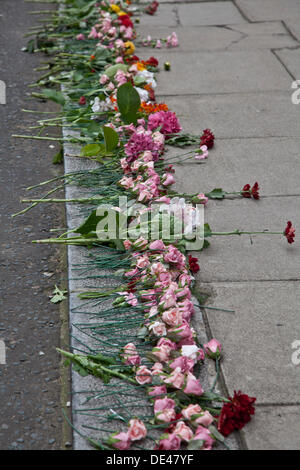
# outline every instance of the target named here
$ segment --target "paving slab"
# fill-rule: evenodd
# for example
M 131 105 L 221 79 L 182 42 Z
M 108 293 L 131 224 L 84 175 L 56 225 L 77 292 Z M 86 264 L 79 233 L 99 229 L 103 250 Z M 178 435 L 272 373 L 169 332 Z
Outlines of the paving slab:
M 236 0 L 237 5 L 250 21 L 282 20 L 300 18 L 300 1 L 298 0 Z
M 215 1 L 217 2 L 194 3 L 190 4 L 178 5 L 178 11 L 179 21 L 181 25 L 186 26 L 215 25 L 221 25 L 247 22 L 233 3 L 231 2 Z
M 178 51 L 187 51 L 191 52 L 196 51 L 235 50 L 262 49 L 266 49 L 297 46 L 298 43 L 288 32 L 280 21 L 270 22 L 232 25 L 230 26 L 191 26 L 167 28 L 161 27 L 152 27 L 150 33 L 153 39 L 165 38 L 174 31 L 175 31 L 179 39 L 179 48 L 168 48 L 168 54 Z M 139 28 L 139 37 L 142 39 L 147 37 L 149 33 L 149 28 L 146 26 Z M 147 56 L 149 48 L 142 48 L 141 56 Z
M 300 450 L 300 445 L 299 425 L 300 419 L 300 406 L 278 406 L 268 407 L 257 407 L 255 417 L 244 429 L 243 435 L 249 449 L 254 450 Z
M 171 26 L 175 26 L 178 24 L 176 12 L 174 5 L 171 4 L 159 5 L 159 12 L 154 15 L 150 15 L 144 14 L 140 16 L 140 21 L 139 25 L 148 27 L 148 32 L 154 26 L 162 26 L 166 27 Z
M 159 102 L 165 101 L 171 110 L 175 111 L 185 132 L 200 134 L 204 128 L 211 128 L 216 136 L 216 146 L 219 145 L 219 139 L 245 138 L 252 137 L 299 137 L 299 126 L 300 106 L 294 105 L 291 100 L 293 90 L 291 88 L 291 79 L 287 89 L 279 92 L 220 94 L 213 94 L 189 97 L 185 96 L 169 97 L 159 96 Z
M 299 79 L 300 81 L 300 47 L 296 49 L 283 49 L 276 51 L 276 53 L 287 68 L 294 77 L 295 79 Z
M 190 161 L 183 165 L 175 165 L 176 175 L 176 188 L 194 193 L 199 192 L 208 192 L 214 188 L 221 187 L 226 191 L 237 191 L 247 183 L 259 182 L 261 196 L 283 196 L 287 194 L 300 196 L 300 189 L 299 185 L 300 175 L 299 155 L 300 139 L 278 138 L 267 138 L 265 139 L 237 139 L 219 140 L 214 149 L 210 151 L 208 159 L 203 163 L 195 161 L 192 153 Z M 167 154 L 168 160 L 173 161 L 186 150 L 172 148 Z M 207 207 L 209 213 L 210 202 Z M 273 171 L 270 176 L 270 167 Z
M 296 19 L 295 20 L 291 19 L 287 19 L 289 20 L 285 20 L 285 25 L 286 27 L 295 38 L 299 41 L 300 41 L 300 21 Z
M 299 366 L 292 364 L 293 342 L 300 339 L 299 307 L 300 299 L 300 282 L 282 282 L 243 282 L 200 284 L 201 288 L 212 294 L 206 305 L 235 310 L 233 314 L 219 310 L 206 310 L 212 335 L 218 339 L 223 345 L 223 352 L 222 369 L 229 392 L 232 393 L 237 387 L 251 396 L 255 396 L 258 403 L 299 404 L 300 400 L 299 375 Z M 239 260 L 239 264 L 243 264 L 243 260 L 237 253 L 235 258 Z M 254 422 L 253 426 L 258 429 L 259 423 Z M 243 269 L 248 270 L 246 262 Z M 261 259 L 260 266 L 266 261 Z
M 300 280 L 300 249 L 299 244 L 290 245 L 283 236 L 277 235 L 262 234 L 262 235 L 249 235 L 215 236 L 211 238 L 211 246 L 200 254 L 201 271 L 196 275 L 199 281 L 211 282 L 216 281 L 279 280 Z M 205 222 L 209 223 L 214 232 L 225 232 L 237 229 L 245 231 L 255 231 L 266 230 L 278 232 L 283 231 L 288 220 L 293 221 L 297 228 L 297 223 L 300 218 L 300 196 L 296 197 L 271 197 L 263 198 L 259 201 L 250 200 L 242 198 L 234 200 L 216 201 L 209 200 L 205 214 Z
M 162 71 L 158 77 L 158 84 L 157 95 L 187 95 L 191 94 L 216 93 L 250 92 L 259 89 L 260 91 L 273 90 L 285 90 L 290 88 L 291 82 L 291 78 L 289 74 L 270 51 L 247 51 L 247 61 L 245 58 L 245 53 L 241 51 L 233 52 L 229 51 L 223 52 L 216 51 L 213 55 L 209 52 L 173 52 L 171 59 L 168 50 L 164 51 L 160 51 L 155 54 L 161 64 L 167 61 L 171 62 L 172 75 L 168 72 Z

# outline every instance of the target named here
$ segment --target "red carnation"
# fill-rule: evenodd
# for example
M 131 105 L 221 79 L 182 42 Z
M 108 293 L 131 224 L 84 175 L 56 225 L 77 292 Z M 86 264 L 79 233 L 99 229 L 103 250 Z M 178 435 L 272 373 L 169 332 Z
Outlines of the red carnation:
M 157 59 L 156 58 L 151 56 L 145 63 L 145 64 L 153 67 L 157 67 L 159 63 Z
M 251 187 L 250 184 L 246 184 L 242 189 L 241 191 L 241 195 L 246 198 L 250 198 L 252 197 L 257 200 L 260 198 L 259 191 L 259 186 L 257 182 L 255 182 L 251 189 Z
M 139 62 L 140 60 L 138 56 L 134 55 L 133 56 L 125 58 L 125 61 L 130 64 L 133 63 Z
M 126 27 L 130 27 L 133 28 L 133 24 L 129 16 L 130 15 L 122 15 L 118 17 L 120 24 L 121 24 Z
M 154 15 L 155 11 L 156 12 L 159 5 L 160 4 L 156 1 L 154 1 L 146 7 L 145 12 L 146 13 L 150 15 Z
M 258 183 L 256 182 L 255 182 L 251 190 L 251 191 L 253 198 L 258 200 L 260 196 L 259 197 L 259 192 L 258 192 L 260 188 L 259 187 Z
M 81 105 L 85 105 L 86 103 L 86 98 L 83 96 L 82 95 L 78 101 L 78 104 Z
M 292 244 L 294 242 L 295 234 L 295 228 L 293 226 L 291 221 L 288 221 L 285 229 L 284 234 L 286 237 L 289 244 Z
M 197 273 L 200 269 L 198 262 L 198 259 L 196 257 L 192 257 L 190 254 L 188 258 L 189 263 L 189 267 L 191 272 L 193 273 Z
M 219 432 L 226 437 L 235 430 L 239 430 L 243 428 L 251 419 L 251 415 L 254 415 L 255 409 L 253 405 L 256 400 L 254 397 L 250 397 L 246 394 L 244 394 L 240 391 L 234 391 L 234 398 L 229 397 L 230 402 L 223 405 L 220 416 L 219 415 L 218 428 Z
M 208 149 L 212 148 L 214 145 L 214 139 L 215 139 L 214 135 L 211 131 L 210 129 L 205 129 L 203 132 L 202 136 L 200 138 L 200 146 L 205 145 L 206 145 Z

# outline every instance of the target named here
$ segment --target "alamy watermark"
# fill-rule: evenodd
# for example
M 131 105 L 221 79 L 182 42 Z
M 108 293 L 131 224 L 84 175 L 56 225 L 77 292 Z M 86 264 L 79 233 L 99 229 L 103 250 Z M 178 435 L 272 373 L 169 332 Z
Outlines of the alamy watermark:
M 151 207 L 147 207 L 132 200 L 128 201 L 126 196 L 119 198 L 119 206 L 114 206 L 107 204 L 99 205 L 96 211 L 96 216 L 99 218 L 96 229 L 96 234 L 100 241 L 118 240 L 123 241 L 128 239 L 134 241 L 142 238 L 148 241 L 153 241 L 159 239 L 172 243 L 177 242 L 184 241 L 186 249 L 191 250 L 198 250 L 203 247 L 204 239 L 204 206 L 200 204 L 193 205 L 187 202 L 182 198 L 173 198 L 169 204 L 163 203 L 153 203 Z
M 291 347 L 294 351 L 291 356 L 291 361 L 293 365 L 300 365 L 300 340 L 294 340 L 292 344 L 291 342 Z
M 6 363 L 6 349 L 4 340 L 1 340 L 0 338 L 0 365 L 5 365 Z
M 6 85 L 4 81 L 0 80 L 0 105 L 5 105 L 6 103 Z
M 295 90 L 292 94 L 291 99 L 292 103 L 295 104 L 300 104 L 300 80 L 296 80 L 292 82 L 291 87 L 291 88 Z

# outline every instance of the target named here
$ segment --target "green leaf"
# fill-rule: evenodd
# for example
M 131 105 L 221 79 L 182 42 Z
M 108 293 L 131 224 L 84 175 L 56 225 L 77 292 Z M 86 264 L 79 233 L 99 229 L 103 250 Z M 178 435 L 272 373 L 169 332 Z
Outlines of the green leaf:
M 53 294 L 54 294 L 50 300 L 50 302 L 55 303 L 55 304 L 60 302 L 65 299 L 67 298 L 65 297 L 67 296 L 63 295 L 67 293 L 67 291 L 61 291 L 55 284 L 55 290 L 54 288 Z
M 86 220 L 76 229 L 75 228 L 74 233 L 79 233 L 82 235 L 87 235 L 91 232 L 95 232 L 96 230 L 97 225 L 102 218 L 104 216 L 97 216 L 96 214 L 96 210 L 93 210 Z
M 63 147 L 61 147 L 59 151 L 53 158 L 52 163 L 55 164 L 59 164 L 63 163 L 63 159 L 64 155 L 63 151 Z
M 118 108 L 122 116 L 123 121 L 127 124 L 133 123 L 136 124 L 137 118 L 137 113 L 141 103 L 140 98 L 138 93 L 132 85 L 131 83 L 127 82 L 119 87 L 117 93 L 117 100 Z
M 45 98 L 53 101 L 63 106 L 65 103 L 65 99 L 62 93 L 61 92 L 46 88 L 42 90 L 42 94 L 43 94 Z
M 101 150 L 101 146 L 98 144 L 88 144 L 81 149 L 81 156 L 89 157 L 98 156 Z
M 73 362 L 73 369 L 83 377 L 85 377 L 89 375 L 89 372 L 86 370 L 79 364 L 77 362 Z
M 105 146 L 106 152 L 110 152 L 114 150 L 117 146 L 119 141 L 119 137 L 117 132 L 110 127 L 108 126 L 104 126 L 103 129 L 105 144 Z
M 205 223 L 204 226 L 204 238 L 207 238 L 211 236 L 212 234 L 212 232 L 208 223 Z
M 192 440 L 188 443 L 187 450 L 198 450 L 202 449 L 202 448 L 204 444 L 204 440 L 198 439 L 194 440 Z
M 35 43 L 34 39 L 32 39 L 28 41 L 25 49 L 23 50 L 30 53 L 34 53 L 35 47 Z
M 148 329 L 144 326 L 140 328 L 137 333 L 137 337 L 140 339 L 144 339 L 148 334 Z
M 208 428 L 214 438 L 221 442 L 224 442 L 225 439 L 223 435 L 219 433 L 219 432 L 215 427 L 215 426 L 210 425 L 209 428 Z
M 117 72 L 118 70 L 122 70 L 125 72 L 127 72 L 128 68 L 128 66 L 124 64 L 116 64 L 112 66 L 111 66 L 106 69 L 105 68 L 104 74 L 108 76 L 111 80 Z
M 205 194 L 205 196 L 211 199 L 223 199 L 225 197 L 226 193 L 226 192 L 221 189 L 223 188 L 215 188 L 210 192 Z

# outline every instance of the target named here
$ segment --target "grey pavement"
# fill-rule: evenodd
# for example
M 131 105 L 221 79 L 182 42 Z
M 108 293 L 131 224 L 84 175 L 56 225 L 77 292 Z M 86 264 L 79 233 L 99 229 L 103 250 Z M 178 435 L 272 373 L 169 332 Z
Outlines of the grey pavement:
M 68 347 L 61 341 L 62 324 L 66 319 L 60 306 L 50 303 L 49 298 L 56 284 L 61 285 L 61 263 L 65 254 L 52 246 L 31 244 L 32 239 L 46 238 L 51 228 L 65 225 L 63 208 L 40 205 L 23 216 L 12 219 L 10 215 L 26 207 L 20 203 L 20 198 L 31 195 L 25 188 L 61 174 L 63 169 L 52 164 L 52 158 L 59 147 L 49 148 L 50 143 L 11 138 L 11 134 L 30 134 L 29 126 L 35 125 L 37 115 L 21 112 L 22 108 L 44 111 L 56 111 L 58 107 L 29 99 L 30 90 L 27 86 L 39 76 L 33 69 L 40 66 L 41 56 L 25 53 L 20 50 L 27 43 L 23 36 L 36 21 L 36 17 L 30 16 L 28 11 L 45 8 L 49 10 L 49 5 L 33 5 L 17 0 L 1 0 L 0 5 L 0 78 L 7 84 L 7 105 L 0 105 L 0 202 L 1 222 L 0 245 L 0 339 L 6 343 L 6 365 L 0 363 L 0 450 L 46 450 L 64 448 L 72 436 L 63 432 L 65 421 L 62 414 L 62 380 L 59 356 L 54 349 L 59 346 Z M 32 193 L 32 197 L 40 195 L 38 191 Z
M 176 168 L 177 189 L 181 192 L 204 192 L 219 186 L 230 192 L 238 190 L 245 184 L 258 181 L 261 187 L 261 200 L 232 199 L 223 201 L 209 201 L 205 210 L 205 218 L 216 232 L 237 229 L 282 231 L 288 219 L 294 222 L 298 234 L 300 215 L 299 161 L 300 147 L 299 132 L 300 106 L 292 103 L 292 82 L 300 77 L 300 0 L 237 0 L 220 2 L 164 2 L 164 16 L 169 9 L 169 17 L 177 19 L 176 27 L 163 28 L 158 13 L 147 26 L 140 25 L 141 38 L 147 33 L 154 38 L 165 37 L 173 30 L 177 32 L 180 44 L 176 49 L 147 50 L 160 60 L 161 72 L 158 76 L 158 101 L 165 101 L 178 115 L 186 132 L 201 134 L 202 129 L 209 127 L 215 132 L 216 143 L 205 164 L 189 163 Z M 217 337 L 224 346 L 222 370 L 223 385 L 231 395 L 236 388 L 258 398 L 256 415 L 241 433 L 244 447 L 250 449 L 300 449 L 299 416 L 300 411 L 299 380 L 300 365 L 292 359 L 294 341 L 300 340 L 299 303 L 300 290 L 299 239 L 291 247 L 283 237 L 249 236 L 216 237 L 211 240 L 211 246 L 199 255 L 201 269 L 197 276 L 197 289 L 204 299 L 208 295 L 207 306 L 234 310 L 232 313 L 219 310 L 205 309 L 208 335 Z M 170 147 L 166 157 L 170 161 L 182 151 Z M 163 71 L 164 61 L 170 61 L 172 73 Z M 142 48 L 140 53 L 147 54 L 146 48 Z

